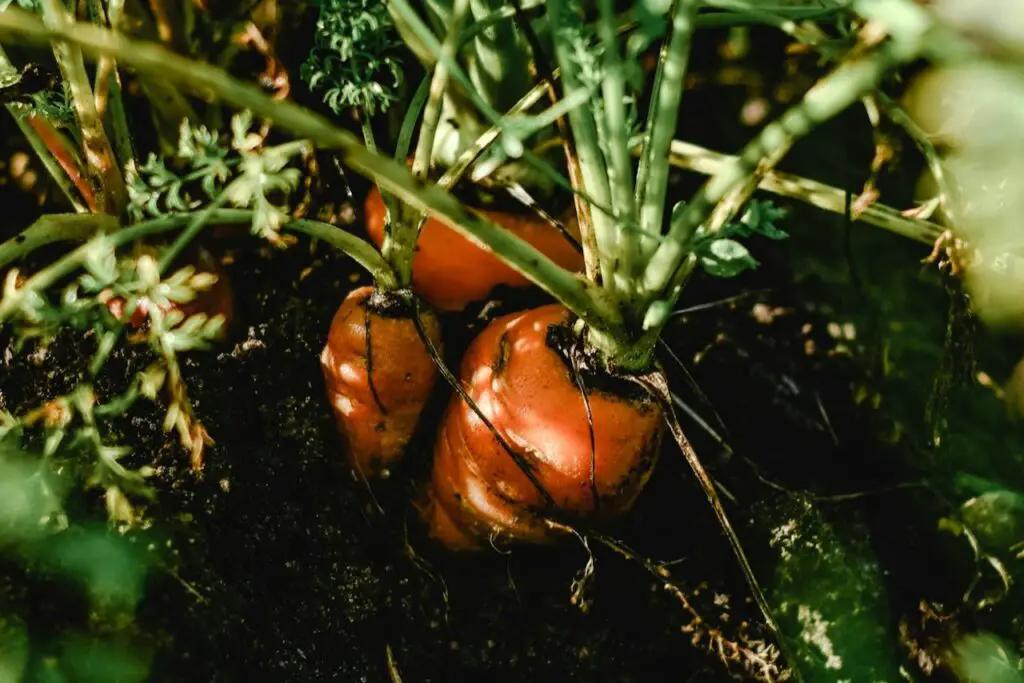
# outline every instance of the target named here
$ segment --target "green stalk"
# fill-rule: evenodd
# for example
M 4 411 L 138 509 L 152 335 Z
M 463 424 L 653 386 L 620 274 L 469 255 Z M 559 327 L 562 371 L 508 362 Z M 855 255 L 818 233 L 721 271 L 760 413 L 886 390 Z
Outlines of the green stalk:
M 467 97 L 491 125 L 503 126 L 502 116 L 477 93 L 469 77 L 455 60 L 448 60 L 441 53 L 442 47 L 431 31 L 405 0 L 388 0 L 392 15 L 403 39 L 423 63 L 432 65 L 439 60 L 445 63 L 451 75 L 462 88 L 461 95 Z M 577 189 L 549 164 L 529 150 L 524 150 L 523 158 L 539 172 L 551 180 L 560 187 L 575 194 L 579 194 Z M 591 204 L 610 215 L 611 211 L 607 201 L 598 202 L 595 197 L 585 197 Z M 437 58 L 425 59 L 422 51 Z M 450 96 L 456 94 L 449 91 Z
M 12 102 L 4 105 L 16 122 L 24 136 L 44 167 L 76 212 L 83 213 L 88 211 L 68 173 L 62 167 L 50 149 L 25 118 L 22 105 Z M 5 51 L 0 45 L 0 82 L 7 82 L 18 78 L 18 72 L 9 59 Z
M 0 13 L 0 38 L 16 36 L 24 41 L 40 44 L 56 39 L 70 42 L 92 55 L 109 55 L 146 76 L 159 77 L 212 98 L 217 98 L 272 121 L 282 128 L 323 147 L 338 149 L 344 162 L 356 172 L 378 182 L 385 191 L 392 192 L 409 205 L 449 225 L 478 245 L 500 255 L 508 264 L 597 328 L 613 329 L 622 323 L 617 308 L 591 284 L 560 267 L 536 248 L 491 222 L 464 209 L 456 199 L 437 186 L 427 186 L 415 179 L 405 165 L 367 151 L 352 134 L 338 128 L 325 118 L 290 102 L 276 101 L 256 87 L 236 80 L 220 69 L 176 55 L 158 45 L 142 43 L 94 26 L 75 24 L 65 27 L 47 28 L 33 16 L 21 11 L 10 10 Z
M 129 124 L 124 105 L 120 76 L 115 62 L 108 58 L 99 61 L 96 71 L 95 91 L 96 95 L 96 107 L 101 116 L 109 112 L 109 122 L 114 151 L 120 164 L 119 168 L 135 172 L 136 162 Z M 115 26 L 124 0 L 110 0 L 108 8 L 109 15 L 104 10 L 101 0 L 88 0 L 90 15 L 96 24 L 102 26 Z
M 439 122 L 441 117 L 444 94 L 448 86 L 449 74 L 448 64 L 455 62 L 460 35 L 469 13 L 470 0 L 456 0 L 454 6 L 447 35 L 441 49 L 441 59 L 435 64 L 412 165 L 413 177 L 422 181 L 427 179 Z M 416 242 L 425 217 L 405 210 L 403 206 L 394 212 L 389 206 L 390 223 L 385 233 L 381 251 L 386 261 L 391 264 L 399 287 L 408 287 L 412 279 L 412 265 L 416 247 Z
M 124 209 L 127 199 L 126 188 L 101 120 L 96 109 L 94 95 L 88 79 L 81 50 L 71 43 L 61 41 L 54 44 L 53 50 L 65 82 L 69 88 L 81 134 L 87 174 L 96 190 L 97 205 L 108 214 L 119 216 Z M 43 16 L 47 25 L 55 29 L 65 29 L 74 24 L 59 0 L 42 0 Z
M 644 154 L 641 158 L 637 176 L 636 195 L 639 206 L 639 264 L 645 262 L 657 244 L 652 235 L 660 235 L 663 229 L 669 172 L 668 155 L 671 142 L 674 137 L 684 87 L 692 36 L 694 31 L 698 0 L 676 0 L 673 8 L 671 35 L 663 47 L 655 77 L 654 91 L 644 134 Z M 635 277 L 640 273 L 631 273 Z
M 588 107 L 580 107 L 570 112 L 568 116 L 573 135 L 583 181 L 583 194 L 594 198 L 600 207 L 592 205 L 590 215 L 594 237 L 597 247 L 597 259 L 601 284 L 610 291 L 614 286 L 614 280 L 617 239 L 613 210 L 609 210 L 611 202 L 611 190 L 604 158 L 600 148 L 595 113 Z M 579 68 L 572 53 L 571 36 L 568 31 L 556 31 L 553 36 L 556 57 L 560 66 L 565 97 L 582 88 L 579 78 Z M 555 26 L 568 27 L 574 23 L 581 24 L 581 20 L 575 16 L 565 0 L 550 0 L 549 9 Z
M 758 189 L 801 201 L 821 209 L 842 215 L 846 213 L 846 191 L 814 180 L 770 169 L 759 182 Z M 898 209 L 876 203 L 868 207 L 855 221 L 866 223 L 924 244 L 933 245 L 944 231 L 943 226 L 933 222 L 904 216 Z M 712 176 L 721 172 L 731 164 L 736 163 L 737 157 L 710 150 L 689 142 L 673 140 L 670 153 L 670 164 L 674 167 Z M 637 143 L 634 153 L 638 155 L 642 153 L 642 145 Z
M 449 69 L 447 64 L 454 63 L 457 56 L 457 46 L 461 32 L 469 13 L 470 0 L 456 0 L 452 14 L 450 28 L 441 49 L 442 57 L 435 66 L 430 83 L 430 88 L 412 164 L 413 175 L 422 181 L 427 178 L 438 126 L 441 116 L 444 94 L 448 86 L 449 78 Z
M 616 216 L 618 259 L 614 280 L 624 300 L 628 300 L 631 294 L 631 277 L 635 268 L 634 263 L 637 256 L 637 233 L 628 226 L 635 220 L 635 212 L 632 164 L 628 147 L 628 137 L 625 102 L 626 92 L 626 82 L 623 64 L 619 49 L 615 14 L 612 0 L 599 0 L 600 20 L 598 24 L 598 31 L 604 48 L 605 70 L 602 87 L 605 119 L 607 124 L 608 179 L 611 187 L 612 203 Z
M 412 35 L 403 34 L 403 40 L 408 43 L 420 42 L 425 50 L 435 57 L 461 85 L 465 93 L 485 117 L 493 123 L 499 122 L 501 116 L 477 91 L 469 77 L 453 57 L 446 54 L 441 43 L 406 0 L 388 0 L 389 6 L 394 9 L 393 14 L 402 21 Z M 403 25 L 396 22 L 396 28 L 401 29 Z M 421 61 L 429 61 L 420 56 Z
M 181 232 L 172 244 L 165 248 L 161 254 L 158 266 L 158 272 L 164 273 L 181 253 L 210 221 L 215 212 L 227 203 L 228 195 L 227 187 L 222 193 L 212 202 L 194 215 L 188 224 L 185 230 Z
M 512 19 L 497 21 L 476 34 L 473 40 L 473 48 L 469 71 L 470 77 L 485 95 L 486 99 L 500 111 L 508 110 L 531 86 L 532 79 L 530 69 L 531 55 Z M 470 0 L 474 23 L 487 19 L 497 10 L 508 4 L 505 0 Z
M 670 231 L 652 256 L 643 275 L 643 291 L 648 301 L 663 294 L 682 262 L 694 233 L 708 219 L 718 202 L 753 176 L 762 160 L 785 148 L 820 124 L 838 114 L 872 89 L 889 69 L 913 56 L 890 43 L 885 43 L 874 52 L 840 66 L 812 87 L 800 103 L 792 107 L 776 121 L 768 125 L 741 153 L 733 163 L 711 178 L 673 221 Z
M 483 132 L 460 156 L 445 172 L 438 181 L 439 186 L 449 189 L 455 186 L 468 170 L 501 136 L 502 130 L 500 126 L 495 125 Z M 513 116 L 526 112 L 544 97 L 550 86 L 546 81 L 536 85 L 519 100 L 514 107 L 508 111 L 507 116 Z
M 0 244 L 0 269 L 46 245 L 64 241 L 81 241 L 100 233 L 109 233 L 115 231 L 119 226 L 117 219 L 105 214 L 77 213 L 79 214 L 50 214 L 42 216 L 29 227 L 14 237 Z
M 191 223 L 203 212 L 187 212 L 166 216 L 102 234 L 98 239 L 103 240 L 103 247 L 90 241 L 62 257 L 28 279 L 11 295 L 5 295 L 0 301 L 0 321 L 8 319 L 15 311 L 25 293 L 43 291 L 70 275 L 84 263 L 95 248 L 115 249 L 144 238 L 174 230 Z M 0 268 L 43 245 L 61 241 L 76 241 L 85 239 L 116 227 L 116 222 L 112 217 L 94 214 L 46 216 L 40 219 L 17 237 L 0 244 Z M 370 244 L 340 228 L 326 223 L 308 220 L 296 220 L 283 225 L 285 229 L 315 238 L 336 248 L 352 258 L 374 277 L 389 282 L 390 268 L 379 254 Z M 222 224 L 248 223 L 252 220 L 253 211 L 237 209 L 219 209 L 208 213 L 206 219 Z

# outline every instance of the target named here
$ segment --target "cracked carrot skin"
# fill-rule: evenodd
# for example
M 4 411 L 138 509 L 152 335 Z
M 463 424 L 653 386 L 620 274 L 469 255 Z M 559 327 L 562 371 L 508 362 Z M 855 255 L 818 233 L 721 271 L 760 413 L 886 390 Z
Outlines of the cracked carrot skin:
M 412 270 L 413 287 L 415 292 L 439 311 L 461 311 L 471 302 L 484 300 L 496 286 L 525 287 L 531 284 L 527 278 L 485 249 L 478 246 L 441 221 L 429 217 L 425 223 L 418 239 Z M 481 209 L 477 213 L 525 240 L 565 269 L 579 272 L 584 268 L 583 256 L 561 232 L 541 217 L 529 211 L 514 213 Z M 383 243 L 387 210 L 379 190 L 375 186 L 368 194 L 364 207 L 367 231 L 374 244 L 380 249 Z M 564 224 L 578 242 L 579 236 L 574 212 L 570 212 Z
M 649 479 L 657 459 L 664 428 L 662 408 L 656 400 L 637 389 L 628 392 L 612 382 L 587 391 L 593 423 L 593 448 L 584 396 L 564 356 L 549 343 L 549 330 L 566 324 L 570 315 L 562 305 L 553 304 L 496 319 L 476 339 L 465 354 L 460 373 L 465 389 L 510 448 L 524 458 L 538 483 L 550 497 L 550 504 L 491 431 L 466 402 L 456 395 L 449 405 L 435 447 L 429 504 L 424 508 L 431 535 L 449 548 L 462 550 L 486 547 L 494 536 L 519 542 L 548 543 L 560 535 L 546 524 L 546 518 L 572 522 L 600 520 L 620 515 L 629 509 Z
M 334 316 L 321 359 L 328 397 L 353 468 L 365 477 L 382 476 L 401 456 L 416 428 L 419 417 L 434 388 L 438 371 L 418 332 L 409 306 L 390 303 L 386 294 L 377 293 L 371 285 L 351 291 Z M 441 350 L 441 326 L 436 314 L 424 308 L 420 312 L 420 322 L 426 335 L 437 348 Z

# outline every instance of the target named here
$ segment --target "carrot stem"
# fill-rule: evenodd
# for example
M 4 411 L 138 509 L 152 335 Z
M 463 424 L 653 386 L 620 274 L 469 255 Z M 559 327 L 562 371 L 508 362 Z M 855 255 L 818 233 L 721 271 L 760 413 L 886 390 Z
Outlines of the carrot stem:
M 95 79 L 95 90 L 96 108 L 101 118 L 106 117 L 109 122 L 114 152 L 122 170 L 135 171 L 136 161 L 128 119 L 124 105 L 121 81 L 116 62 L 109 57 L 98 61 Z M 123 0 L 110 0 L 106 12 L 101 0 L 89 0 L 89 10 L 93 22 L 100 26 L 114 26 L 118 20 L 123 7 Z
M 427 180 L 445 92 L 449 81 L 449 64 L 454 62 L 461 32 L 469 13 L 470 5 L 469 0 L 456 0 L 450 20 L 449 30 L 441 49 L 442 56 L 434 66 L 412 165 L 413 176 L 420 181 Z M 382 255 L 392 265 L 399 287 L 408 287 L 412 278 L 412 265 L 416 243 L 425 215 L 407 211 L 402 207 L 396 212 L 389 207 L 391 221 L 382 245 Z
M 632 164 L 629 151 L 625 102 L 626 94 L 625 72 L 619 48 L 613 0 L 599 0 L 598 4 L 600 15 L 598 30 L 603 46 L 606 66 L 602 83 L 604 114 L 607 126 L 608 181 L 611 189 L 612 206 L 615 212 L 617 255 L 616 269 L 614 274 L 615 284 L 626 301 L 630 295 L 632 287 L 629 279 L 635 269 L 634 262 L 637 256 L 637 234 L 629 227 L 634 219 L 635 211 Z
M 127 200 L 126 188 L 101 120 L 97 112 L 94 95 L 87 76 L 81 49 L 66 41 L 54 42 L 53 50 L 64 80 L 69 89 L 73 103 L 84 149 L 87 175 L 96 189 L 97 203 L 102 210 L 113 215 L 121 215 Z M 42 0 L 44 22 L 55 29 L 66 29 L 75 23 L 58 0 Z
M 758 189 L 798 200 L 824 210 L 839 214 L 845 214 L 846 191 L 815 180 L 770 169 L 759 182 Z M 943 226 L 933 222 L 904 216 L 899 209 L 877 203 L 870 206 L 855 219 L 924 244 L 931 245 L 939 238 L 944 230 Z M 677 168 L 712 176 L 720 172 L 729 165 L 736 162 L 736 157 L 708 149 L 686 141 L 673 140 L 670 149 L 669 163 Z M 634 154 L 641 154 L 642 141 L 634 147 Z
M 691 41 L 695 26 L 698 0 L 676 0 L 672 14 L 672 25 L 670 38 L 663 46 L 656 71 L 653 95 L 644 134 L 644 151 L 639 164 L 636 187 L 636 195 L 639 206 L 639 225 L 637 265 L 646 260 L 657 245 L 652 235 L 662 235 L 669 174 L 668 151 L 675 132 L 684 87 Z M 640 273 L 635 271 L 629 275 L 635 277 Z
M 664 294 L 688 250 L 689 243 L 698 227 L 706 221 L 719 202 L 754 175 L 763 159 L 773 156 L 778 150 L 787 148 L 818 125 L 835 116 L 872 89 L 890 68 L 913 57 L 913 52 L 901 49 L 890 41 L 865 56 L 847 61 L 812 87 L 800 103 L 791 108 L 776 121 L 765 127 L 744 149 L 734 162 L 712 177 L 698 192 L 674 220 L 667 236 L 653 253 L 643 274 L 643 292 L 647 302 Z
M 601 206 L 591 205 L 590 217 L 597 250 L 596 260 L 598 264 L 600 282 L 608 291 L 613 291 L 617 240 L 614 211 L 611 207 L 611 189 L 604 157 L 599 144 L 598 128 L 594 113 L 589 107 L 579 107 L 570 111 L 568 116 L 581 171 L 584 193 Z M 575 58 L 571 42 L 582 28 L 582 19 L 573 13 L 572 9 L 565 0 L 553 0 L 548 3 L 553 25 L 558 27 L 553 36 L 556 57 L 561 69 L 563 97 L 568 97 L 574 92 L 584 87 L 580 81 L 580 68 Z M 584 249 L 591 246 L 589 240 L 584 240 Z

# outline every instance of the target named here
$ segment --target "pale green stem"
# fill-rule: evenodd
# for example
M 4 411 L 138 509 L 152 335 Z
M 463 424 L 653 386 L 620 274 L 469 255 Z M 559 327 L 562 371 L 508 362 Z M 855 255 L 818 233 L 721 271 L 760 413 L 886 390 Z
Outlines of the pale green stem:
M 441 49 L 441 59 L 435 64 L 412 165 L 413 176 L 419 180 L 426 180 L 429 172 L 438 126 L 441 116 L 444 95 L 448 86 L 449 72 L 447 64 L 455 62 L 460 35 L 469 13 L 469 0 L 456 0 L 450 20 L 449 30 Z M 396 211 L 389 211 L 391 219 L 382 244 L 382 253 L 385 259 L 392 267 L 400 287 L 407 287 L 411 283 L 413 261 L 418 235 L 427 216 L 400 208 Z
M 483 30 L 475 32 L 472 51 L 469 61 L 469 74 L 489 102 L 499 111 L 508 110 L 531 86 L 532 82 L 530 66 L 531 60 L 530 52 L 515 24 L 511 19 L 491 23 Z M 474 25 L 480 20 L 487 20 L 494 11 L 509 4 L 507 0 L 470 0 Z
M 110 215 L 121 215 L 127 199 L 125 185 L 101 120 L 96 109 L 94 95 L 87 75 L 81 50 L 72 43 L 61 41 L 54 44 L 53 50 L 65 82 L 69 89 L 81 134 L 87 174 L 96 190 L 97 205 Z M 42 0 L 43 16 L 47 25 L 53 29 L 65 30 L 74 24 L 59 0 Z
M 457 80 L 473 103 L 490 122 L 496 123 L 500 120 L 501 116 L 476 90 L 474 85 L 469 77 L 453 57 L 446 54 L 441 43 L 406 0 L 388 0 L 389 6 L 394 8 L 395 12 L 405 23 L 423 45 L 426 50 L 445 66 L 451 76 Z
M 210 223 L 212 217 L 218 209 L 222 208 L 227 203 L 229 192 L 227 187 L 212 202 L 194 215 L 186 227 L 171 244 L 162 251 L 158 265 L 158 271 L 163 274 L 177 258 L 180 254 L 198 235 L 204 227 Z
M 14 237 L 0 244 L 0 269 L 42 247 L 53 243 L 65 241 L 81 241 L 100 233 L 114 232 L 119 226 L 116 218 L 103 214 L 77 213 L 79 214 L 50 214 L 42 216 L 29 227 Z
M 568 117 L 571 127 L 583 182 L 583 193 L 597 202 L 599 206 L 591 204 L 590 219 L 598 253 L 596 259 L 602 284 L 607 289 L 614 291 L 615 262 L 617 245 L 615 221 L 611 207 L 611 190 L 604 158 L 599 145 L 597 127 L 592 110 L 588 107 L 571 110 Z M 563 91 L 567 97 L 573 92 L 583 88 L 579 78 L 579 68 L 574 58 L 569 36 L 558 32 L 557 27 L 569 27 L 571 23 L 579 21 L 563 0 L 549 0 L 549 10 L 555 30 L 553 37 L 556 58 L 561 68 Z M 584 249 L 588 248 L 589 241 L 584 240 Z M 585 226 L 581 226 L 581 232 L 585 230 Z
M 114 150 L 121 169 L 134 173 L 136 169 L 135 153 L 127 116 L 124 106 L 120 75 L 113 59 L 101 59 L 97 65 L 95 90 L 96 96 L 96 106 L 100 115 L 108 114 Z M 94 22 L 101 26 L 116 26 L 123 4 L 120 0 L 112 0 L 109 4 L 109 18 L 104 9 L 101 0 L 88 0 L 90 14 Z
M 846 213 L 846 191 L 814 180 L 782 172 L 771 170 L 761 179 L 758 189 L 801 201 L 821 209 L 842 215 Z M 924 244 L 931 245 L 942 235 L 944 228 L 937 223 L 904 216 L 899 209 L 875 203 L 870 206 L 856 218 L 854 222 L 863 222 Z M 721 172 L 737 161 L 737 157 L 720 153 L 688 142 L 676 140 L 671 144 L 670 163 L 675 167 L 712 176 Z M 638 143 L 633 153 L 640 155 L 642 147 Z
M 449 32 L 441 49 L 442 57 L 435 66 L 431 79 L 427 102 L 425 106 L 412 166 L 413 176 L 422 180 L 427 178 L 433 149 L 443 104 L 443 96 L 447 88 L 450 74 L 447 64 L 456 62 L 459 36 L 469 13 L 469 0 L 456 0 L 452 14 Z
M 876 52 L 842 65 L 812 87 L 800 103 L 791 108 L 776 121 L 766 126 L 756 138 L 748 144 L 734 162 L 710 179 L 674 220 L 669 233 L 651 257 L 643 276 L 644 293 L 649 299 L 658 297 L 669 284 L 685 256 L 694 233 L 708 218 L 719 202 L 755 174 L 761 161 L 805 135 L 818 125 L 835 116 L 872 89 L 888 70 L 911 56 L 885 42 Z
M 611 274 L 623 299 L 627 301 L 631 294 L 631 279 L 635 266 L 638 234 L 630 226 L 636 219 L 632 164 L 628 147 L 628 134 L 625 102 L 626 94 L 626 79 L 619 47 L 613 0 L 599 0 L 600 20 L 598 24 L 598 32 L 603 44 L 605 69 L 602 87 L 605 120 L 607 125 L 606 144 L 608 159 L 608 179 L 611 191 L 612 206 L 615 213 L 616 239 L 618 258 L 615 273 Z
M 894 123 L 902 128 L 909 135 L 925 161 L 928 168 L 937 185 L 940 205 L 951 225 L 957 226 L 959 221 L 960 201 L 959 193 L 947 177 L 946 170 L 933 143 L 925 131 L 920 128 L 916 122 L 885 93 L 877 91 L 875 95 L 881 106 L 883 113 Z
M 73 43 L 92 55 L 107 54 L 147 76 L 160 78 L 245 109 L 325 148 L 338 149 L 347 165 L 355 171 L 373 180 L 411 206 L 447 224 L 475 243 L 499 255 L 512 267 L 560 301 L 594 326 L 611 329 L 621 324 L 621 317 L 617 308 L 589 283 L 581 280 L 528 243 L 491 222 L 466 210 L 455 198 L 437 186 L 428 186 L 416 180 L 405 165 L 369 152 L 352 134 L 338 128 L 322 116 L 289 102 L 276 101 L 254 86 L 238 81 L 216 67 L 184 58 L 154 44 L 141 43 L 93 26 L 77 24 L 64 28 L 49 28 L 25 12 L 9 10 L 0 14 L 0 38 L 16 36 L 25 41 L 43 43 L 55 38 Z
M 40 219 L 17 237 L 0 245 L 0 268 L 37 248 L 54 242 L 88 240 L 99 235 L 107 247 L 115 249 L 140 239 L 179 229 L 195 220 L 197 212 L 174 214 L 116 230 L 116 221 L 111 217 L 97 214 L 48 216 Z M 376 278 L 388 283 L 391 270 L 379 254 L 370 244 L 338 227 L 317 221 L 298 220 L 284 224 L 284 229 L 312 237 L 330 245 L 349 256 Z M 54 262 L 25 281 L 13 296 L 5 296 L 0 302 L 0 321 L 6 320 L 17 308 L 26 292 L 41 292 L 70 275 L 82 265 L 96 244 L 88 242 Z M 210 213 L 207 218 L 220 224 L 249 223 L 252 219 L 253 211 L 236 209 L 220 209 Z
M 442 48 L 436 37 L 405 0 L 388 0 L 390 11 L 403 40 L 424 64 L 433 65 L 439 60 L 444 62 L 454 80 L 462 87 L 462 93 L 479 111 L 490 124 L 501 126 L 503 122 L 500 114 L 480 96 L 469 77 L 456 60 L 449 60 L 441 54 Z M 522 157 L 536 170 L 567 191 L 578 192 L 569 181 L 548 163 L 529 150 L 525 150 Z M 603 211 L 612 212 L 607 202 L 597 203 L 592 196 L 589 201 L 596 206 L 600 205 Z M 449 95 L 455 94 L 449 90 Z
M 446 190 L 455 186 L 468 170 L 501 136 L 502 128 L 496 125 L 487 130 L 462 153 L 455 163 L 448 168 L 437 183 Z M 548 91 L 550 85 L 545 81 L 535 86 L 519 100 L 513 108 L 509 110 L 507 116 L 514 116 L 527 111 L 541 100 Z M 556 69 L 555 78 L 558 73 Z
M 714 234 L 724 228 L 726 224 L 730 222 L 750 199 L 767 173 L 776 167 L 790 150 L 791 145 L 785 145 L 777 148 L 763 158 L 756 168 L 744 182 L 737 186 L 720 201 L 714 209 L 705 224 L 705 229 L 708 234 Z
M 658 243 L 649 236 L 662 234 L 669 174 L 668 151 L 675 134 L 688 64 L 691 41 L 695 26 L 697 0 L 676 0 L 673 9 L 671 35 L 663 47 L 656 74 L 653 95 L 644 134 L 645 143 L 637 174 L 636 194 L 639 207 L 639 255 L 637 265 L 642 267 Z

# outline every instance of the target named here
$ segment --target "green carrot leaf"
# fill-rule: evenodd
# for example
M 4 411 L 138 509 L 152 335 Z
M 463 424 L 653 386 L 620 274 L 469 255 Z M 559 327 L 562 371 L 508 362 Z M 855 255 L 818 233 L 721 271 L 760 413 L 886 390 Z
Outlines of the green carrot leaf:
M 709 274 L 719 277 L 733 277 L 747 270 L 755 268 L 759 265 L 743 244 L 731 239 L 724 238 L 705 241 L 698 252 L 700 256 L 701 265 Z

